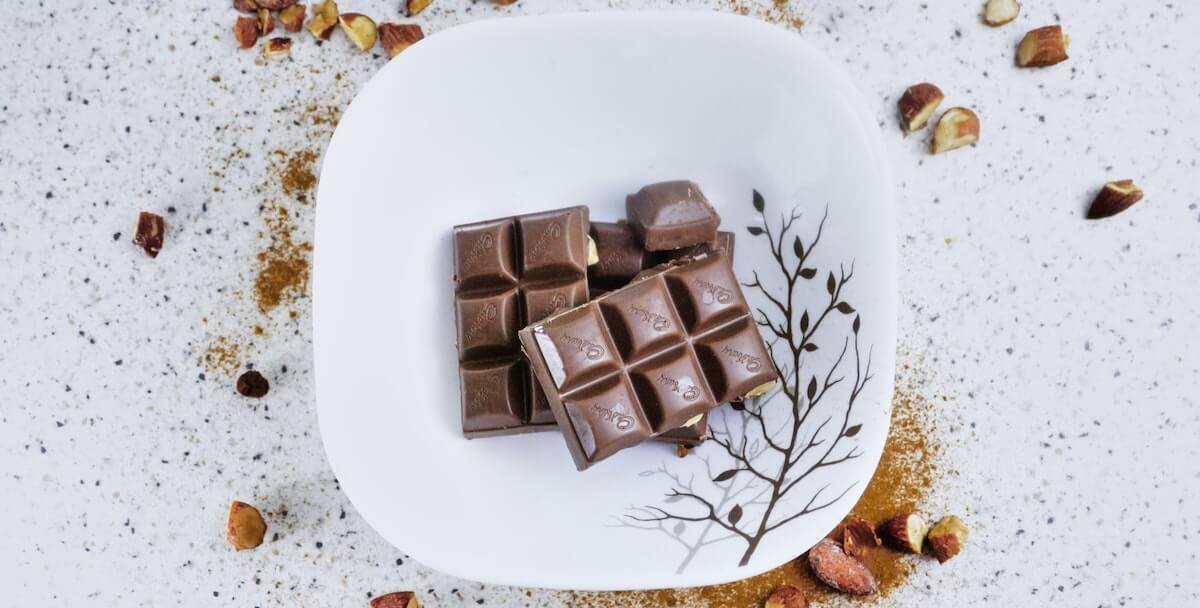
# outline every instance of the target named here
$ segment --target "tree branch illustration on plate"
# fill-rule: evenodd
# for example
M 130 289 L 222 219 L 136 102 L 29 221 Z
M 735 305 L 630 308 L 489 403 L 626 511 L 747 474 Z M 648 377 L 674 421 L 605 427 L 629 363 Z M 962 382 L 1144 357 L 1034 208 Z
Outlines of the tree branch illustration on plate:
M 703 547 L 735 540 L 741 548 L 739 566 L 745 566 L 768 534 L 805 516 L 833 506 L 853 489 L 857 482 L 816 483 L 820 473 L 864 455 L 855 438 L 862 429 L 853 416 L 862 391 L 872 377 L 872 350 L 860 343 L 861 318 L 845 296 L 854 275 L 853 263 L 827 272 L 823 291 L 814 283 L 820 274 L 811 257 L 820 244 L 828 218 L 827 208 L 807 244 L 802 240 L 797 207 L 772 222 L 764 198 L 756 190 L 751 200 L 760 224 L 746 227 L 755 242 L 767 244 L 773 262 L 770 271 L 753 271 L 751 280 L 743 283 L 750 301 L 762 303 L 753 310 L 780 381 L 768 394 L 710 412 L 708 441 L 691 458 L 679 459 L 639 474 L 643 477 L 662 478 L 671 484 L 658 505 L 631 506 L 617 524 L 657 532 L 675 541 L 685 552 L 676 572 L 683 572 Z M 803 301 L 815 291 L 820 294 L 816 303 Z

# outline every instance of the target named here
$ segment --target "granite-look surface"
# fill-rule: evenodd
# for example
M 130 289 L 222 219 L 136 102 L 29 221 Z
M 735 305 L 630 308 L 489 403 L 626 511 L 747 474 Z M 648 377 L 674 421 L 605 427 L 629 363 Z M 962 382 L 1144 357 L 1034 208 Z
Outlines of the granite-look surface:
M 484 586 L 432 572 L 377 537 L 340 492 L 322 453 L 313 404 L 309 301 L 303 294 L 263 313 L 253 295 L 260 254 L 272 243 L 267 214 L 286 207 L 293 245 L 311 236 L 313 210 L 302 189 L 284 193 L 280 167 L 299 150 L 323 151 L 334 117 L 386 58 L 360 54 L 339 34 L 321 48 L 299 33 L 290 59 L 264 61 L 258 51 L 238 51 L 229 30 L 235 15 L 224 0 L 170 2 L 9 0 L 0 61 L 0 581 L 3 606 L 365 606 L 370 594 L 416 588 L 430 606 L 567 606 L 564 594 Z M 1018 22 L 995 30 L 979 23 L 979 2 L 793 0 L 677 1 L 523 0 L 505 10 L 469 0 L 437 0 L 417 21 L 431 33 L 468 20 L 561 10 L 664 7 L 747 11 L 791 25 L 795 13 L 808 19 L 801 34 L 850 71 L 883 127 L 898 190 L 902 362 L 919 361 L 940 383 L 928 390 L 950 397 L 938 414 L 951 474 L 934 492 L 929 511 L 957 511 L 974 526 L 968 551 L 945 567 L 927 566 L 881 604 L 899 606 L 1183 606 L 1200 604 L 1200 354 L 1200 122 L 1200 8 L 1187 1 L 1027 1 Z M 925 79 L 941 85 L 949 104 L 974 107 L 984 126 L 979 146 L 931 158 L 923 136 L 899 137 L 893 107 L 904 87 Z M 1014 69 L 1013 49 L 1026 29 L 1061 21 L 1072 38 L 1070 61 L 1048 70 Z M 267 510 L 270 541 L 255 551 L 234 553 L 223 538 L 226 509 L 236 497 Z M 1146 201 L 1108 221 L 1084 222 L 1086 204 L 1103 181 L 1131 176 L 1147 191 Z M 166 215 L 167 243 L 156 260 L 130 244 L 136 213 L 143 208 Z M 274 382 L 266 399 L 249 401 L 231 391 L 235 365 L 261 368 Z M 342 0 L 342 8 L 396 20 L 398 0 Z

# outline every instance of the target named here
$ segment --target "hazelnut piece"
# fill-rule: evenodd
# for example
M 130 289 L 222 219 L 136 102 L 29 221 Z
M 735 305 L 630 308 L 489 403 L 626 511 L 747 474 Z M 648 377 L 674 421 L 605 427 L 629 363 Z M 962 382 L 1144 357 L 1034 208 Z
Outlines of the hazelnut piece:
M 413 592 L 405 591 L 389 593 L 370 600 L 370 608 L 421 608 L 421 605 Z
M 898 103 L 902 129 L 906 135 L 925 127 L 930 117 L 944 99 L 942 91 L 935 85 L 926 82 L 910 86 L 904 93 Z
M 251 48 L 256 44 L 259 37 L 259 21 L 256 17 L 242 16 L 237 19 L 234 26 L 233 31 L 240 48 L 245 49 Z
M 1134 184 L 1131 179 L 1107 182 L 1092 202 L 1087 214 L 1087 219 L 1100 219 L 1110 217 L 1125 210 L 1143 198 L 1143 191 Z
M 928 525 L 921 516 L 914 513 L 903 512 L 894 516 L 883 524 L 880 528 L 879 533 L 883 540 L 890 546 L 898 550 L 911 553 L 922 553 L 925 537 L 928 531 Z
M 380 43 L 389 56 L 389 58 L 393 58 L 424 37 L 424 33 L 419 25 L 409 24 L 383 23 L 378 28 Z
M 237 550 L 253 549 L 263 542 L 267 526 L 260 513 L 254 506 L 238 501 L 233 501 L 230 508 L 227 525 L 227 540 Z
M 941 519 L 929 530 L 926 540 L 934 557 L 941 563 L 948 561 L 958 554 L 965 545 L 968 537 L 968 530 L 964 522 L 956 516 L 949 516 Z
M 1069 37 L 1065 35 L 1059 25 L 1041 27 L 1033 30 L 1026 34 L 1018 47 L 1016 61 L 1019 67 L 1043 67 L 1053 65 L 1068 59 L 1067 51 L 1069 46 Z
M 377 24 L 369 17 L 360 13 L 345 13 L 340 16 L 340 24 L 347 37 L 362 51 L 368 51 L 375 46 L 378 39 Z
M 930 143 L 930 153 L 936 154 L 958 148 L 975 143 L 979 140 L 980 126 L 978 117 L 971 109 L 960 107 L 955 107 L 946 111 L 939 119 Z

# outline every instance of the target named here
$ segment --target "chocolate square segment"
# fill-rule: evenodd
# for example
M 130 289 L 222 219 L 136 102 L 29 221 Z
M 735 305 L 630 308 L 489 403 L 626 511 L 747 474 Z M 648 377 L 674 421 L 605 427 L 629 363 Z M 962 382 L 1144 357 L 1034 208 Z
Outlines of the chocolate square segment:
M 530 322 L 536 322 L 561 311 L 573 308 L 587 301 L 586 283 L 576 280 L 566 283 L 556 284 L 552 283 L 528 285 L 521 290 L 525 317 Z
M 715 239 L 720 217 L 697 185 L 690 181 L 668 181 L 645 186 L 636 193 L 628 196 L 626 202 L 627 218 L 639 240 L 647 251 L 672 250 L 710 242 Z
M 714 393 L 744 395 L 765 382 L 764 377 L 768 375 L 773 378 L 775 374 L 764 344 L 758 335 L 756 323 L 751 318 L 742 318 L 699 338 L 696 343 L 696 351 L 705 367 L 713 372 L 708 376 Z
M 512 222 L 507 220 L 493 220 L 457 228 L 454 235 L 455 280 L 458 290 L 470 290 L 485 287 L 498 287 L 504 285 L 515 285 L 517 281 L 517 272 L 513 247 L 514 229 Z
M 735 399 L 777 378 L 725 251 L 715 251 L 652 275 L 576 308 L 559 313 L 519 331 L 520 342 L 579 469 L 583 469 L 640 440 L 670 432 L 724 402 Z M 691 431 L 700 438 L 704 431 Z
M 548 364 L 548 370 L 556 388 L 562 391 L 568 391 L 587 383 L 600 375 L 617 371 L 621 362 L 617 355 L 598 312 L 594 307 L 585 306 L 560 314 L 552 328 L 536 335 L 538 346 Z
M 704 372 L 692 350 L 681 344 L 679 347 L 638 364 L 631 369 L 630 376 L 645 410 L 646 417 L 657 434 L 680 428 L 691 419 L 704 413 L 716 406 L 716 402 L 708 385 L 704 380 Z
M 636 404 L 636 400 L 628 384 L 618 377 L 611 376 L 601 381 L 594 383 L 564 399 L 562 406 L 570 423 L 573 434 L 578 437 L 582 451 L 589 460 L 599 460 L 608 457 L 620 450 L 640 443 L 654 434 Z
M 660 276 L 638 282 L 603 300 L 600 307 L 620 353 L 627 360 L 636 360 L 650 352 L 681 343 L 686 339 L 682 323 Z
M 516 332 L 520 329 L 517 297 L 517 288 L 502 292 L 478 294 L 473 297 L 458 299 L 456 303 L 459 351 L 461 359 L 477 359 L 483 357 L 510 354 L 517 346 L 515 338 Z
M 462 411 L 464 431 L 491 431 L 522 426 L 524 420 L 525 382 L 523 375 L 525 367 L 519 359 L 493 361 L 483 364 L 460 368 L 460 378 L 463 392 Z
M 680 313 L 689 331 L 698 332 L 717 326 L 742 313 L 746 306 L 740 287 L 729 263 L 717 263 L 713 257 L 684 266 L 678 271 L 665 276 L 674 298 L 680 305 Z
M 585 274 L 587 267 L 587 231 L 586 220 L 574 208 L 517 217 L 517 223 L 521 238 L 521 250 L 522 278 L 526 280 L 541 279 L 552 279 Z
M 525 325 L 587 301 L 586 265 L 588 252 L 588 208 L 574 207 L 528 215 L 490 220 L 456 226 L 453 235 L 455 282 L 455 312 L 460 372 L 463 435 L 472 437 L 553 429 L 555 421 L 547 403 L 522 358 L 516 332 Z

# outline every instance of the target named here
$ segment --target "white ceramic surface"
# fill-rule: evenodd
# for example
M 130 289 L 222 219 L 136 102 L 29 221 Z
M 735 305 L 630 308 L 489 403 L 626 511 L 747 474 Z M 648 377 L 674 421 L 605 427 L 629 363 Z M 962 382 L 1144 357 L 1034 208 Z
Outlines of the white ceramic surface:
M 701 13 L 611 13 L 484 21 L 444 31 L 415 46 L 380 71 L 346 111 L 326 155 L 318 195 L 314 281 L 314 331 L 319 419 L 326 451 L 343 489 L 377 532 L 418 560 L 449 573 L 480 581 L 546 587 L 605 589 L 691 586 L 739 579 L 779 565 L 813 543 L 849 510 L 874 469 L 887 431 L 895 336 L 893 204 L 877 129 L 846 77 L 804 41 L 771 25 L 735 16 Z M 744 464 L 711 440 L 685 460 L 664 444 L 644 444 L 578 473 L 558 433 L 466 440 L 461 434 L 451 298 L 450 227 L 465 222 L 580 203 L 590 205 L 593 221 L 622 218 L 624 194 L 646 183 L 683 176 L 701 183 L 737 240 L 735 269 L 743 282 L 761 281 L 775 295 L 788 293 L 782 272 L 796 272 L 794 236 L 801 238 L 805 277 L 796 277 L 791 325 L 801 357 L 796 401 L 778 393 L 759 404 L 767 429 L 783 428 L 808 409 L 809 378 L 819 377 L 837 380 L 796 434 L 796 448 L 781 457 L 746 412 L 723 408 L 712 422 Z M 797 462 L 777 484 L 788 487 L 800 471 L 812 470 L 774 502 L 770 483 L 747 472 L 719 475 L 751 466 L 776 481 L 786 456 Z M 745 293 L 779 330 L 783 313 L 754 287 Z M 772 352 L 791 379 L 792 354 L 782 341 Z M 755 189 L 763 195 L 766 222 L 751 197 Z M 778 245 L 785 265 L 776 264 L 770 244 Z M 781 222 L 797 217 L 781 242 Z M 705 515 L 711 503 L 715 520 L 690 521 Z M 827 211 L 819 245 L 811 244 Z M 771 431 L 779 448 L 790 438 Z

